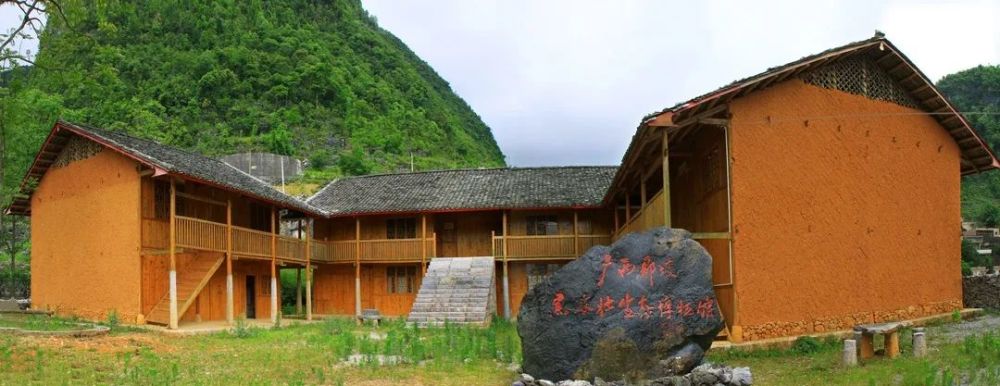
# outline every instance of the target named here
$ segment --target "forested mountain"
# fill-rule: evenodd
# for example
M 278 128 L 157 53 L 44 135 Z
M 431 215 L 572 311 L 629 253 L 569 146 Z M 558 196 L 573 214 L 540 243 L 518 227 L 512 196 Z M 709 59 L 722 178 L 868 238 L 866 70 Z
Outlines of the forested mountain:
M 1000 66 L 980 66 L 946 76 L 938 82 L 938 87 L 965 115 L 970 123 L 996 152 L 1000 147 Z M 1000 225 L 1000 171 L 991 171 L 981 174 L 964 177 L 962 181 L 962 212 L 965 219 L 979 221 L 993 226 Z
M 417 169 L 494 166 L 504 165 L 504 158 L 489 128 L 434 70 L 388 31 L 381 29 L 357 0 L 313 1 L 302 0 L 194 1 L 147 0 L 141 2 L 72 0 L 63 2 L 65 17 L 51 17 L 40 39 L 40 50 L 30 71 L 7 71 L 0 86 L 0 120 L 6 132 L 8 154 L 4 182 L 9 189 L 21 176 L 56 117 L 122 131 L 211 155 L 250 150 L 289 154 L 309 161 L 313 169 L 325 177 L 409 168 L 411 153 Z

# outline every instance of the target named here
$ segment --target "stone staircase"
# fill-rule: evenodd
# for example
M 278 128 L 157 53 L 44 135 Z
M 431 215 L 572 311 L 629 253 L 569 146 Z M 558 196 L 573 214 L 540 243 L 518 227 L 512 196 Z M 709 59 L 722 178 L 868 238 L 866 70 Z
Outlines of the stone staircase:
M 446 323 L 488 325 L 496 309 L 494 258 L 486 257 L 435 258 L 431 261 L 408 317 L 408 322 L 419 326 L 440 325 Z
M 185 267 L 177 272 L 177 289 L 178 319 L 180 319 L 224 261 L 223 257 L 197 257 Z M 157 303 L 146 317 L 147 323 L 168 325 L 170 317 L 169 303 L 169 290 L 161 300 Z

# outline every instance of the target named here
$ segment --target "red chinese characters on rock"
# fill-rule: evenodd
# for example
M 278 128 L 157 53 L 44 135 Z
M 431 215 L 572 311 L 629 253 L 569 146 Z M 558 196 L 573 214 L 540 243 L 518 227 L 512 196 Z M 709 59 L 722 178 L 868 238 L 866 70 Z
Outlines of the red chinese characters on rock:
M 624 257 L 619 260 L 620 266 L 618 270 L 618 275 L 622 278 L 634 272 L 635 267 L 629 258 Z
M 590 302 L 591 296 L 587 294 L 583 294 L 580 298 L 578 302 L 578 307 L 577 314 L 582 315 L 587 315 L 593 311 L 589 304 Z
M 638 303 L 639 311 L 641 319 L 650 319 L 653 315 L 653 308 L 649 305 L 648 301 L 647 296 L 644 295 L 639 298 Z
M 603 260 L 601 265 L 602 269 L 601 273 L 597 282 L 597 287 L 599 288 L 603 286 L 606 276 L 607 271 L 613 264 L 613 257 L 609 254 L 603 255 Z
M 652 256 L 645 256 L 641 264 L 640 269 L 640 277 L 648 279 L 650 287 L 654 285 L 654 275 L 657 269 L 655 264 L 651 257 Z
M 696 313 L 703 319 L 711 319 L 715 317 L 715 301 L 711 298 L 707 297 L 698 302 Z
M 553 307 L 553 314 L 559 316 L 568 315 L 569 311 L 564 308 L 565 294 L 561 291 L 557 291 L 554 296 L 553 303 L 552 301 Z
M 659 316 L 662 318 L 673 318 L 673 311 L 672 300 L 668 297 L 664 297 L 659 300 L 657 307 L 659 312 Z
M 679 300 L 676 305 L 677 310 L 676 311 L 678 316 L 683 317 L 689 317 L 694 315 L 694 310 L 692 307 L 690 302 L 682 301 L 684 300 Z
M 658 269 L 661 275 L 667 278 L 677 278 L 677 274 L 674 267 L 674 263 L 673 259 L 668 257 L 663 263 L 659 265 Z
M 600 317 L 604 317 L 607 312 L 614 309 L 614 303 L 613 299 L 609 296 L 605 296 L 598 300 L 598 307 L 596 311 Z
M 635 312 L 632 308 L 633 297 L 627 292 L 621 299 L 618 304 L 618 307 L 623 310 L 623 315 L 625 319 L 631 319 L 635 316 Z

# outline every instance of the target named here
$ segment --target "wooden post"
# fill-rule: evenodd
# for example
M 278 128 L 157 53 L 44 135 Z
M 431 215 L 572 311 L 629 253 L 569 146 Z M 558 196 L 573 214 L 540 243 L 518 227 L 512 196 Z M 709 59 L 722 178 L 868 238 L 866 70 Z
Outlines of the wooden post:
M 626 190 L 625 203 L 625 222 L 627 225 L 630 221 L 632 217 L 631 210 L 631 202 L 630 198 L 631 194 L 628 190 Z
M 579 256 L 579 246 L 578 239 L 579 241 L 578 220 L 578 213 L 576 209 L 574 209 L 573 214 L 573 223 L 574 245 L 574 256 L 577 257 Z
M 301 278 L 302 274 L 302 269 L 296 268 L 296 315 L 302 315 L 302 282 Z M 303 222 L 300 218 L 297 222 L 298 228 L 298 237 L 300 241 L 302 239 L 303 229 Z
M 664 201 L 664 226 L 671 227 L 671 207 L 670 184 L 669 155 L 669 148 L 668 127 L 663 127 L 662 148 L 662 164 L 663 182 L 662 193 Z
M 508 261 L 508 249 L 507 244 L 509 232 L 508 231 L 508 218 L 507 211 L 503 211 L 502 216 L 502 239 L 501 243 L 503 259 L 502 258 L 503 272 L 503 284 L 504 314 L 504 318 L 509 320 L 511 317 L 510 296 L 509 289 Z
M 169 322 L 168 327 L 171 329 L 177 329 L 179 316 L 178 311 L 176 263 L 176 181 L 170 176 L 170 192 L 169 225 L 168 238 L 169 236 Z
M 640 189 L 640 199 L 641 197 L 640 208 L 644 209 L 647 203 L 646 185 L 646 181 L 644 176 L 641 176 Z
M 361 230 L 360 217 L 356 217 L 356 240 L 356 246 L 355 250 L 356 254 L 355 269 L 355 313 L 357 318 L 361 317 L 361 300 L 360 265 L 360 232 Z
M 234 323 L 234 287 L 232 269 L 232 253 L 233 249 L 232 234 L 232 198 L 227 198 L 227 221 L 226 236 L 227 240 L 226 267 L 226 319 L 229 324 Z
M 426 271 L 427 245 L 427 231 L 426 214 L 421 214 L 421 221 L 422 232 L 421 241 L 421 278 L 425 275 Z
M 270 308 L 271 314 L 271 323 L 278 324 L 278 315 L 277 284 L 276 252 L 277 244 L 277 221 L 276 210 L 274 206 L 272 206 L 271 211 L 271 284 L 270 282 L 271 290 Z
M 306 223 L 307 228 L 306 231 L 306 253 L 305 286 L 305 291 L 306 321 L 312 321 L 312 271 L 311 262 L 312 246 L 311 242 L 313 235 L 313 219 L 308 219 Z
M 618 232 L 620 220 L 619 222 L 618 202 L 616 197 L 612 201 L 614 221 L 614 233 Z

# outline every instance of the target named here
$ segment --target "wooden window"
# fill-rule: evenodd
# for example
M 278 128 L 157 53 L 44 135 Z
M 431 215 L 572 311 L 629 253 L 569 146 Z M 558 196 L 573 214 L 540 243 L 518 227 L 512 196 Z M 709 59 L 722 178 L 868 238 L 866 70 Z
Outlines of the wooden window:
M 271 228 L 271 212 L 270 207 L 256 203 L 250 203 L 250 228 L 261 231 L 270 232 Z
M 559 235 L 559 224 L 555 215 L 545 215 L 543 216 L 528 216 L 527 221 L 527 235 Z
M 386 220 L 386 235 L 388 239 L 411 239 L 416 238 L 416 218 L 395 218 Z
M 414 293 L 416 289 L 416 266 L 390 266 L 386 268 L 387 281 L 387 293 L 394 294 L 407 294 Z

